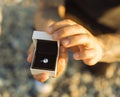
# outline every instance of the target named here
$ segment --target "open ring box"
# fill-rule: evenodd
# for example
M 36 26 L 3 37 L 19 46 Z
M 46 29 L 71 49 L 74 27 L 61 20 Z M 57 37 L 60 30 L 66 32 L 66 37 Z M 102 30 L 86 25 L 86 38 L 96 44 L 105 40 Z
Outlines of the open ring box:
M 60 45 L 59 41 L 56 41 L 52 39 L 51 35 L 47 34 L 46 32 L 40 31 L 35 31 L 34 30 L 33 35 L 32 37 L 35 48 L 34 51 L 34 55 L 31 65 L 30 69 L 32 74 L 34 75 L 38 75 L 38 74 L 46 72 L 47 74 L 48 72 L 51 77 L 56 77 L 57 69 L 58 62 L 59 52 L 59 45 Z

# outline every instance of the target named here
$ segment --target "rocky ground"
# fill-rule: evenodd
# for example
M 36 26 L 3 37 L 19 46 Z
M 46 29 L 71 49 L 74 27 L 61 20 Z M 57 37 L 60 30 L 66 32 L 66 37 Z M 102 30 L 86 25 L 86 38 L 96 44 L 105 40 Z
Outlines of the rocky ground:
M 32 32 L 33 28 L 33 19 L 36 8 L 36 3 L 37 5 L 38 0 L 0 0 L 0 30 L 1 28 L 0 35 L 0 97 L 120 97 L 120 65 L 119 63 L 109 64 L 104 64 L 104 68 L 101 68 L 101 65 L 96 67 L 88 67 L 84 66 L 81 62 L 77 61 L 73 61 L 72 58 L 69 62 L 68 67 L 65 73 L 61 78 L 57 79 L 51 79 L 46 82 L 42 84 L 34 80 L 31 75 L 29 69 L 29 65 L 26 60 L 27 56 L 27 50 L 32 40 L 31 39 Z M 98 69 L 95 68 L 100 68 Z

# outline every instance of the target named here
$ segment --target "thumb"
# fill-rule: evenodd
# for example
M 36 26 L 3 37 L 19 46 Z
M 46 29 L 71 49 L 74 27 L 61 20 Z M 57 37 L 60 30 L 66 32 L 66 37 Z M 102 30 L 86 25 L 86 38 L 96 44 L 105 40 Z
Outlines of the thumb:
M 60 47 L 60 51 L 59 55 L 60 53 L 58 60 L 57 74 L 57 77 L 63 74 L 66 68 L 68 60 L 68 53 L 66 49 L 62 46 Z

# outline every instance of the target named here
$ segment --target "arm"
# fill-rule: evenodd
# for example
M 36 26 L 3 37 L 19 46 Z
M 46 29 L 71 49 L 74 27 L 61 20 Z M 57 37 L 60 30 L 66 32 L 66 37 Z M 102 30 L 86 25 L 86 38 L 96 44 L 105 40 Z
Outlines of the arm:
M 52 35 L 55 40 L 61 40 L 62 44 L 65 48 L 72 48 L 72 50 L 75 47 L 79 48 L 75 50 L 73 52 L 73 58 L 76 60 L 82 60 L 85 64 L 90 65 L 94 65 L 98 62 L 115 62 L 120 61 L 120 49 L 119 51 L 120 43 L 120 35 L 119 33 L 111 34 L 104 34 L 96 36 L 94 36 L 91 32 L 81 25 L 74 22 L 70 20 L 65 20 L 55 23 L 48 28 L 48 33 Z

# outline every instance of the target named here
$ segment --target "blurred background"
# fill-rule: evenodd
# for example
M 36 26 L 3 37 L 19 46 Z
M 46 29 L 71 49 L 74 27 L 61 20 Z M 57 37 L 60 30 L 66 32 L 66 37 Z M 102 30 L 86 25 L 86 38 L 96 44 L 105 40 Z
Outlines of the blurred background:
M 106 67 L 100 68 L 102 66 L 94 67 L 87 67 L 84 65 L 79 61 L 74 61 L 71 57 L 67 68 L 67 69 L 64 75 L 57 79 L 55 78 L 49 79 L 47 82 L 43 83 L 37 82 L 32 76 L 29 69 L 30 65 L 31 64 L 28 64 L 26 60 L 27 56 L 27 51 L 32 41 L 31 37 L 34 26 L 34 21 L 38 21 L 44 25 L 35 25 L 36 27 L 41 26 L 41 30 L 45 26 L 48 19 L 48 17 L 47 19 L 48 14 L 39 17 L 39 20 L 34 17 L 35 16 L 38 3 L 39 0 L 0 0 L 0 97 L 120 97 L 120 64 L 118 63 L 108 64 L 102 63 L 106 65 L 104 66 Z M 58 17 L 54 17 L 54 13 L 50 16 L 55 18 L 55 20 L 59 20 L 59 18 Z M 55 7 L 59 5 L 58 4 L 50 3 L 53 4 Z M 41 0 L 41 5 L 43 1 L 44 0 Z M 49 0 L 45 1 L 49 2 Z M 43 13 L 42 11 L 39 13 Z

